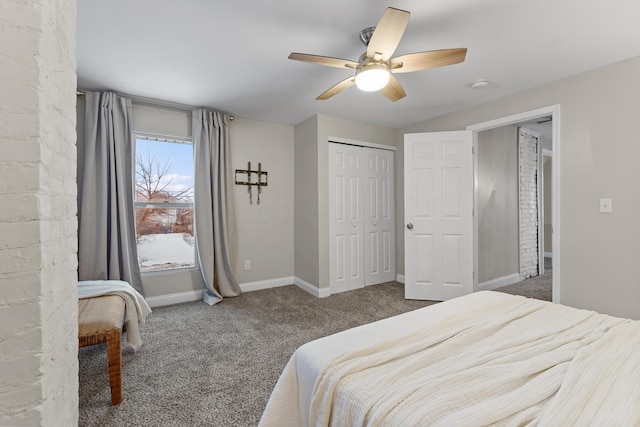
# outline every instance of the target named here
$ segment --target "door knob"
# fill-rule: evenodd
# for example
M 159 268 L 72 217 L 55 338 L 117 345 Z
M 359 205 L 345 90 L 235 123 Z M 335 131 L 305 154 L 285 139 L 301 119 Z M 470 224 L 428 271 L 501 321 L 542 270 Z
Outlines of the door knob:
M 373 222 L 373 226 L 377 226 L 377 222 Z
M 408 223 L 407 226 L 407 227 L 409 230 L 413 229 L 413 225 L 412 223 Z

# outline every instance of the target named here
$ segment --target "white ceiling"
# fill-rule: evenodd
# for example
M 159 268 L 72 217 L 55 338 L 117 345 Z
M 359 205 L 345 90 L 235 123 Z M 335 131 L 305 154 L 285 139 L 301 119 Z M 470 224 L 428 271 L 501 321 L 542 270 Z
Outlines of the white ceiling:
M 200 0 L 78 0 L 77 61 L 78 87 L 87 90 L 110 90 L 129 95 L 215 109 L 242 117 L 294 125 L 316 114 L 325 114 L 392 127 L 400 127 L 503 96 L 640 54 L 640 0 L 428 0 L 321 0 L 240 0 L 222 1 Z M 365 48 L 357 36 L 363 28 L 375 25 L 388 5 L 410 11 L 412 18 L 394 56 L 426 50 L 468 47 L 465 63 L 396 76 L 408 94 L 394 104 L 378 93 L 364 93 L 353 87 L 326 101 L 315 101 L 316 96 L 350 75 L 352 71 L 287 60 L 292 51 L 357 60 Z M 470 88 L 473 80 L 487 78 L 491 84 L 483 91 Z

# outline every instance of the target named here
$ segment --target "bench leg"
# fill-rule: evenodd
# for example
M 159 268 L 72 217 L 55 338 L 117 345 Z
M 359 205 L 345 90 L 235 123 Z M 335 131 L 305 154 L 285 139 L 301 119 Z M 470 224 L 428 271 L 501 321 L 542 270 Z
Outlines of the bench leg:
M 107 339 L 106 343 L 107 347 L 108 363 L 110 383 L 112 401 L 112 405 L 117 405 L 121 403 L 122 399 L 121 363 L 121 330 L 116 330 L 107 333 Z

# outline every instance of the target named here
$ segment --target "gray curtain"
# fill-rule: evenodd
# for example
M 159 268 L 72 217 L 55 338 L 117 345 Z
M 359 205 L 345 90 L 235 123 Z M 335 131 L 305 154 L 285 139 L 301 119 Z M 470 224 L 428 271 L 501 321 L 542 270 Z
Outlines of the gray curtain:
M 80 198 L 78 244 L 79 280 L 122 280 L 127 282 L 139 292 L 143 292 L 137 256 L 133 201 L 133 145 L 131 131 L 131 100 L 109 93 L 86 92 L 84 173 L 80 179 L 82 183 Z
M 212 305 L 226 297 L 239 296 L 241 292 L 231 267 L 235 264 L 236 248 L 236 234 L 232 181 L 232 170 L 230 156 L 229 129 L 229 116 L 216 112 L 212 112 L 197 108 L 192 114 L 195 174 L 194 190 L 195 196 L 194 216 L 196 250 L 199 266 L 208 291 L 204 299 L 208 303 Z

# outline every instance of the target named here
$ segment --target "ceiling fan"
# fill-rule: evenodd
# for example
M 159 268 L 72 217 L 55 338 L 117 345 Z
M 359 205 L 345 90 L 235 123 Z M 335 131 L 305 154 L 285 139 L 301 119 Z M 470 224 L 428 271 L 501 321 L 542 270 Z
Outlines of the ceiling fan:
M 357 61 L 331 57 L 292 52 L 288 59 L 340 68 L 347 68 L 355 70 L 355 75 L 351 76 L 335 85 L 316 98 L 318 100 L 325 100 L 356 84 L 363 91 L 379 91 L 390 100 L 394 102 L 406 96 L 404 89 L 393 74 L 410 72 L 450 65 L 463 62 L 467 53 L 467 48 L 444 49 L 413 53 L 391 58 L 399 43 L 408 23 L 410 12 L 394 8 L 388 7 L 375 27 L 366 28 L 360 32 L 360 39 L 367 46 L 365 51 Z

